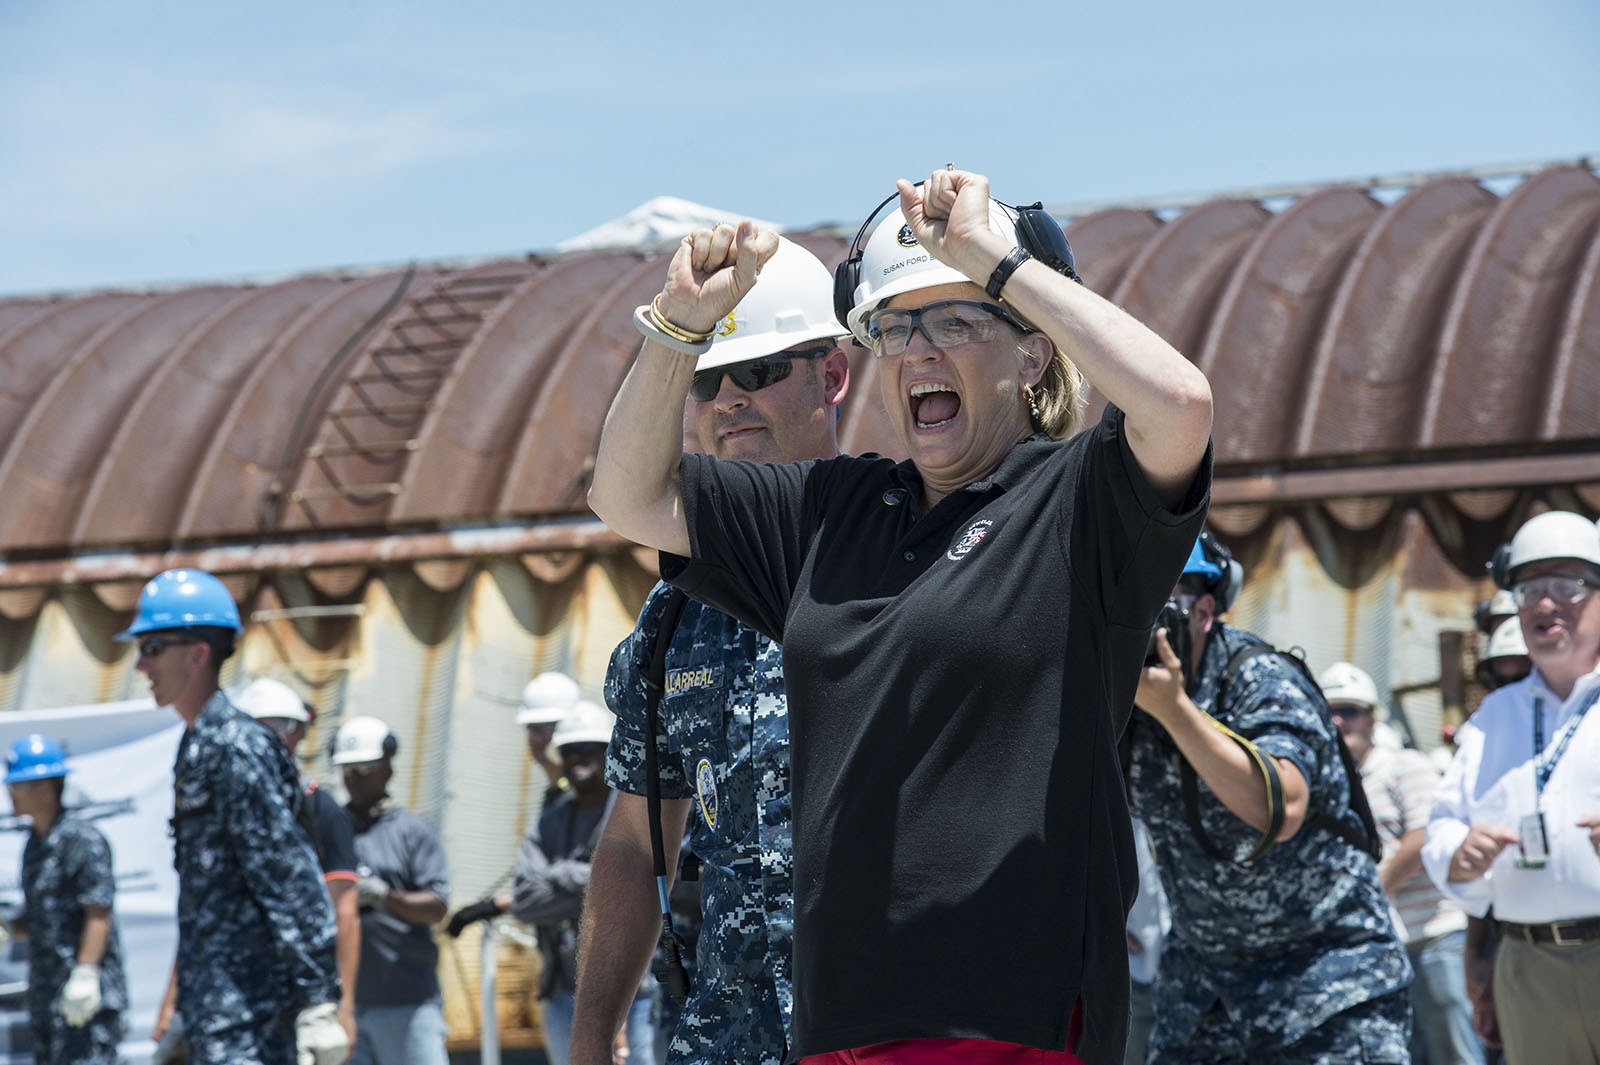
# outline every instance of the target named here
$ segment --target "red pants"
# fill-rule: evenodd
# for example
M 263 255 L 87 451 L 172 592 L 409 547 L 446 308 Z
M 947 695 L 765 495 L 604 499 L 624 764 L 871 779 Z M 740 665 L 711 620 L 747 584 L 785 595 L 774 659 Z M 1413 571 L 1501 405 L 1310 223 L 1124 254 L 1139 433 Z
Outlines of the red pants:
M 1081 1060 L 1071 1051 L 1051 1051 L 1005 1042 L 978 1039 L 941 1038 L 892 1041 L 864 1047 L 809 1056 L 801 1059 L 799 1065 L 1047 1065 L 1081 1065 Z M 1076 1046 L 1081 1032 L 1080 1009 L 1075 1005 L 1069 1028 L 1068 1046 Z

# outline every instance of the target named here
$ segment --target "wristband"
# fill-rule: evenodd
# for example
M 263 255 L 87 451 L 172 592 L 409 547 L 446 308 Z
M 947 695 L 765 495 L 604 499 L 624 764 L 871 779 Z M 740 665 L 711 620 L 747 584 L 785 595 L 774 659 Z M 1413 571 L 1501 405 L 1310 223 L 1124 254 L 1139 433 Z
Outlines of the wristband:
M 651 305 L 645 304 L 636 308 L 633 318 L 634 323 L 639 332 L 648 340 L 655 343 L 686 355 L 699 356 L 711 348 L 711 339 L 695 342 L 686 341 L 672 335 L 658 326 Z
M 1031 253 L 1018 245 L 999 263 L 990 276 L 986 288 L 986 293 L 992 299 L 997 300 L 1001 298 L 1001 291 L 1012 275 L 1020 265 L 1032 257 Z

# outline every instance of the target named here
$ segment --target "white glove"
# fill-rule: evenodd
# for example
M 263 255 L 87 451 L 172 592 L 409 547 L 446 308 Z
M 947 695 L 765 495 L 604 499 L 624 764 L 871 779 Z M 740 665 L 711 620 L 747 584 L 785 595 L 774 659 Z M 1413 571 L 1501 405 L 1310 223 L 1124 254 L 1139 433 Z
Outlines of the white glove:
M 337 1016 L 338 1003 L 328 1002 L 309 1007 L 298 1014 L 295 1024 L 297 1049 L 297 1065 L 338 1065 L 345 1061 L 350 1049 L 347 1035 Z
M 98 965 L 78 963 L 71 971 L 57 1002 L 57 1010 L 70 1027 L 84 1027 L 99 1010 L 101 1001 L 100 986 L 100 969 Z
M 358 909 L 369 909 L 380 908 L 390 892 L 390 888 L 382 878 L 375 875 L 361 876 L 357 882 L 358 902 Z

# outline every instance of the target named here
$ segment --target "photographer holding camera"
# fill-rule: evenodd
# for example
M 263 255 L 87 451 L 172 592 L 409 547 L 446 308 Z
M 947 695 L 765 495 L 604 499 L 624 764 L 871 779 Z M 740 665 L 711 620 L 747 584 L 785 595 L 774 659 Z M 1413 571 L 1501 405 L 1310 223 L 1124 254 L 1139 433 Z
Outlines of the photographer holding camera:
M 1156 1015 L 1149 1062 L 1409 1062 L 1411 966 L 1394 930 L 1376 866 L 1362 795 L 1319 687 L 1296 659 L 1219 620 L 1236 595 L 1242 573 L 1223 546 L 1202 533 L 1152 637 L 1152 656 L 1138 687 L 1127 781 L 1132 805 L 1150 831 L 1173 918 L 1155 987 Z

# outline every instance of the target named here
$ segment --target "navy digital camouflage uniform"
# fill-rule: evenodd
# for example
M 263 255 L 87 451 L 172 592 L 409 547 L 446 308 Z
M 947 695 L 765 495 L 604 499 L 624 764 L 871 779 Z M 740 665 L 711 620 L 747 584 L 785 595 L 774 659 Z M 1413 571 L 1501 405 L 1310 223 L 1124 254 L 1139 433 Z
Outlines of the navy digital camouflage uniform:
M 282 1065 L 293 1060 L 295 1015 L 313 1004 L 339 1001 L 334 918 L 313 846 L 297 818 L 301 789 L 290 754 L 274 733 L 232 705 L 222 692 L 213 693 L 181 740 L 175 767 L 174 857 L 179 881 L 177 962 L 178 1008 L 184 1018 L 190 1061 L 196 1065 Z
M 657 739 L 661 797 L 693 800 L 686 846 L 700 860 L 702 915 L 691 994 L 669 1045 L 668 1062 L 734 1061 L 780 1065 L 787 1049 L 793 1002 L 790 961 L 793 923 L 790 764 L 781 646 L 734 619 L 691 600 L 686 603 L 669 648 Z M 607 760 L 607 781 L 614 789 L 645 795 L 645 690 L 638 667 L 649 665 L 670 587 L 659 583 L 646 602 L 635 631 L 614 650 L 606 679 L 606 699 L 618 718 Z
M 1327 831 L 1307 825 L 1252 864 L 1216 861 L 1201 849 L 1186 819 L 1177 747 L 1159 726 L 1141 713 L 1135 718 L 1129 786 L 1135 809 L 1150 831 L 1173 915 L 1158 977 L 1149 1062 L 1408 1062 L 1409 1004 L 1403 993 L 1413 975 L 1370 855 Z M 1219 680 L 1232 653 L 1258 638 L 1217 622 L 1208 641 L 1193 702 L 1259 747 L 1264 754 L 1292 761 L 1308 782 L 1310 811 L 1335 812 L 1360 832 L 1332 721 L 1296 667 L 1275 654 L 1254 655 L 1229 679 L 1225 707 L 1217 707 Z M 1204 829 L 1216 845 L 1242 859 L 1261 835 L 1232 814 L 1199 779 L 1199 810 Z
M 85 906 L 112 907 L 114 892 L 112 857 L 108 842 L 98 830 L 71 811 L 63 811 L 42 838 L 30 832 L 23 855 L 22 880 L 29 947 L 29 982 L 27 996 L 35 1058 L 39 1061 L 111 1065 L 119 1060 L 117 1049 L 125 1030 L 123 1014 L 128 1003 L 119 932 L 114 911 L 100 968 L 101 1009 L 85 1027 L 70 1027 L 56 1009 L 56 1000 L 75 965 L 85 925 Z

